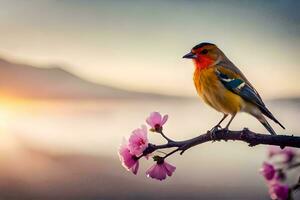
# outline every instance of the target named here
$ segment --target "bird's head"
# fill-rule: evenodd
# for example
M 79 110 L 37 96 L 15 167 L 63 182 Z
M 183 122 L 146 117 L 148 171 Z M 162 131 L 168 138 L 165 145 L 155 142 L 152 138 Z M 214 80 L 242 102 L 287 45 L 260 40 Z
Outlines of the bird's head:
M 201 43 L 193 47 L 189 53 L 183 56 L 183 58 L 192 59 L 193 59 L 195 66 L 199 69 L 203 69 L 207 68 L 216 64 L 224 58 L 225 58 L 224 54 L 223 53 L 215 44 L 209 43 L 203 42 L 205 43 Z

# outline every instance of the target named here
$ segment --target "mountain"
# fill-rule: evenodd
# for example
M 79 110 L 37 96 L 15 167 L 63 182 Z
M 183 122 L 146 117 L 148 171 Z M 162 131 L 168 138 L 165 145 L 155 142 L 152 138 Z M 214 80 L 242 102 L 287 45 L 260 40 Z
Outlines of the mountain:
M 169 98 L 169 96 L 129 91 L 95 83 L 85 80 L 59 67 L 40 68 L 29 65 L 10 62 L 4 59 L 0 59 L 0 95 L 3 96 L 23 98 L 29 98 L 66 99 L 70 98 L 75 99 L 92 99 L 121 98 Z

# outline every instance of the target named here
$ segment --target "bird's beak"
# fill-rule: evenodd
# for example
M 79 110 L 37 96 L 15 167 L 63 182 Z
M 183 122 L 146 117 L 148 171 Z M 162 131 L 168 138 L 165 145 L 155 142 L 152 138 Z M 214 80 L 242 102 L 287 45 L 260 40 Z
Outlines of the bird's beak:
M 197 57 L 194 53 L 190 52 L 189 53 L 183 56 L 183 58 L 192 59 L 198 58 Z

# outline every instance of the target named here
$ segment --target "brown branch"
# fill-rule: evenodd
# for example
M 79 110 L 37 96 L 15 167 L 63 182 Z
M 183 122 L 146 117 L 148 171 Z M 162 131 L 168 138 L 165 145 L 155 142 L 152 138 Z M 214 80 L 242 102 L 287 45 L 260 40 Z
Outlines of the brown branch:
M 182 141 L 176 141 L 170 140 L 167 144 L 159 145 L 150 144 L 143 154 L 146 155 L 155 151 L 159 149 L 163 149 L 177 147 L 177 149 L 170 154 L 168 156 L 180 150 L 182 155 L 187 149 L 192 147 L 206 142 L 213 141 L 217 141 L 224 140 L 226 141 L 231 140 L 235 141 L 236 140 L 246 142 L 251 147 L 261 144 L 267 145 L 271 145 L 280 146 L 281 148 L 288 147 L 293 147 L 300 148 L 300 137 L 296 136 L 280 135 L 269 135 L 265 134 L 255 133 L 246 128 L 242 129 L 244 130 L 238 131 L 233 131 L 221 129 L 214 132 L 214 135 L 210 132 L 203 134 L 191 139 Z

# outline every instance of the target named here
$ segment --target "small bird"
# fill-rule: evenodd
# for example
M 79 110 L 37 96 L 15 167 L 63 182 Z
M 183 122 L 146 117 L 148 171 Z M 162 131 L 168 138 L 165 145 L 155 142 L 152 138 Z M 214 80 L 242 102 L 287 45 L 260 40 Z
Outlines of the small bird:
M 238 112 L 246 112 L 258 119 L 262 124 L 272 135 L 277 135 L 264 116 L 264 115 L 271 119 L 285 129 L 283 125 L 279 122 L 267 108 L 256 90 L 243 74 L 225 55 L 215 44 L 204 42 L 193 47 L 189 53 L 183 56 L 183 58 L 193 59 L 195 67 L 193 80 L 198 94 L 205 102 L 219 112 L 223 113 L 223 117 L 217 125 L 212 130 L 219 128 L 221 124 L 229 114 L 231 118 L 225 128 L 227 131 L 232 121 Z

